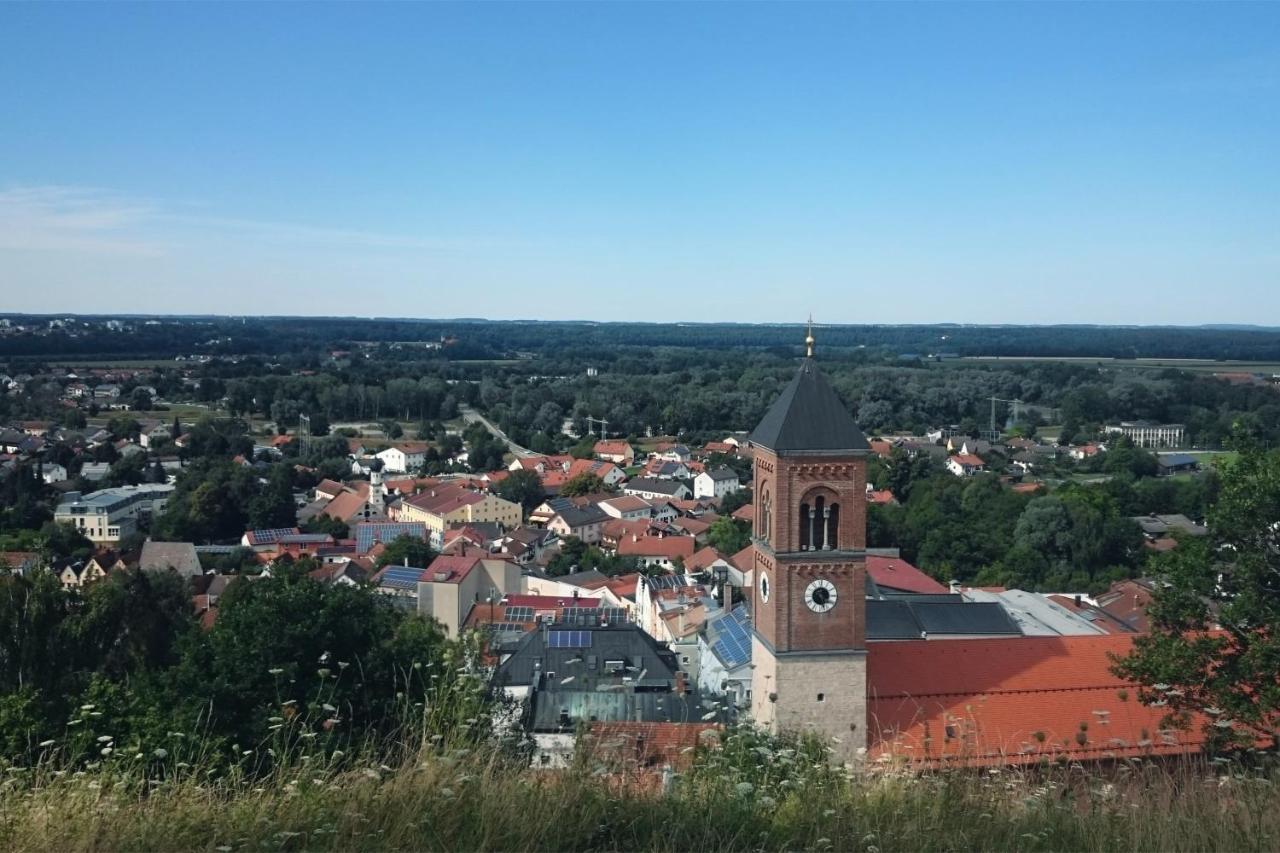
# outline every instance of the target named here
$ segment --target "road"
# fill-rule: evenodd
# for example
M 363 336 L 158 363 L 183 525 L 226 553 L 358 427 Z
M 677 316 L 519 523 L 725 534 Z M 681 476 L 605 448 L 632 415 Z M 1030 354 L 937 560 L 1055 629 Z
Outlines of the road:
M 458 410 L 464 422 L 468 424 L 479 422 L 494 436 L 506 444 L 511 452 L 518 458 L 528 458 L 540 455 L 516 444 L 501 430 L 482 415 L 469 406 L 461 405 Z

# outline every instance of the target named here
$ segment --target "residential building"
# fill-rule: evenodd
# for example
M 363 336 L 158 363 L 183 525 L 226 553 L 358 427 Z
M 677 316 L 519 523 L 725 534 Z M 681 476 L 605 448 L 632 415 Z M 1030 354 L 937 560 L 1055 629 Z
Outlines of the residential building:
M 946 464 L 947 469 L 956 476 L 965 477 L 973 476 L 984 471 L 986 467 L 984 461 L 979 457 L 969 454 L 956 454 L 948 458 Z
M 626 440 L 600 440 L 595 443 L 593 453 L 599 459 L 611 462 L 624 467 L 633 465 L 635 457 L 634 450 Z
M 625 521 L 646 520 L 652 517 L 653 510 L 649 502 L 643 498 L 633 495 L 625 495 L 620 497 L 602 501 L 597 505 L 604 513 L 614 518 L 621 519 Z
M 692 557 L 697 544 L 693 536 L 633 536 L 619 541 L 616 551 L 619 556 L 636 558 L 644 565 L 669 571 L 677 568 L 677 564 Z
M 68 479 L 68 473 L 66 467 L 60 464 L 46 462 L 41 465 L 41 472 L 42 478 L 45 483 L 50 484 L 64 481 Z
M 140 522 L 162 512 L 175 487 L 171 485 L 148 484 L 105 489 L 83 495 L 77 492 L 69 492 L 58 506 L 53 517 L 56 522 L 71 524 L 95 544 L 114 544 L 137 531 Z
M 138 564 L 139 570 L 157 572 L 174 572 L 185 579 L 204 574 L 194 545 L 189 542 L 160 542 L 148 540 L 143 547 Z
M 689 489 L 682 482 L 675 480 L 663 480 L 648 478 L 635 478 L 624 485 L 623 490 L 625 494 L 634 495 L 651 500 L 663 498 L 684 500 L 691 496 Z
M 443 484 L 423 492 L 403 499 L 395 513 L 397 521 L 425 523 L 430 543 L 436 548 L 443 548 L 445 531 L 453 523 L 498 522 L 509 528 L 520 526 L 522 518 L 521 504 L 510 502 L 490 493 L 476 491 L 457 484 Z
M 379 452 L 374 457 L 383 461 L 383 470 L 388 473 L 407 473 L 417 471 L 425 464 L 427 444 L 423 442 L 404 442 L 398 443 Z
M 604 525 L 611 517 L 599 506 L 591 505 L 586 507 L 569 506 L 562 509 L 547 525 L 547 529 L 562 537 L 574 536 L 587 544 L 598 544 L 601 540 L 601 533 Z
M 693 481 L 694 487 L 693 492 L 694 498 L 721 498 L 728 494 L 737 491 L 741 486 L 737 473 L 728 467 L 720 467 L 697 474 Z
M 388 565 L 374 575 L 373 582 L 380 593 L 390 595 L 415 607 L 420 614 L 436 619 L 450 637 L 456 637 L 473 606 L 483 601 L 499 601 L 503 596 L 521 593 L 521 571 L 518 565 L 505 559 L 491 558 L 478 549 L 469 549 L 460 554 L 439 556 L 426 568 L 407 566 Z
M 578 727 L 595 723 L 704 721 L 707 713 L 673 653 L 631 623 L 613 621 L 607 625 L 581 621 L 541 626 L 518 641 L 494 673 L 493 686 L 524 705 L 523 719 L 535 742 L 534 765 L 546 767 L 568 767 L 578 740 Z

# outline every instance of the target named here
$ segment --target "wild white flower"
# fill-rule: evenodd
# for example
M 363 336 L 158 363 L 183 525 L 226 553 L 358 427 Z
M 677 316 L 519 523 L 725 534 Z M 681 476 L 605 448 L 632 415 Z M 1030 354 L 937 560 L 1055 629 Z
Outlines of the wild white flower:
M 279 675 L 283 673 L 283 669 L 279 667 L 273 667 L 268 669 L 268 673 L 274 676 Z
M 324 651 L 319 658 L 319 663 L 323 664 L 328 662 L 330 658 L 330 651 Z
M 166 758 L 168 754 L 167 750 L 163 748 L 156 748 L 153 752 L 153 756 L 157 758 L 162 759 Z
M 90 711 L 94 710 L 96 706 L 92 704 L 88 704 L 80 706 L 80 710 L 85 711 Z
M 114 750 L 110 747 L 105 747 L 100 750 L 100 754 L 105 757 L 110 755 Z
M 735 787 L 735 789 L 739 795 L 745 795 L 749 794 L 754 790 L 754 786 L 749 782 L 744 781 L 739 783 Z
M 41 742 L 39 745 L 41 748 L 45 748 L 55 745 L 56 741 L 52 739 L 48 739 Z
M 343 757 L 345 753 L 340 750 L 334 750 L 331 757 L 335 759 Z
M 331 713 L 336 711 L 336 707 L 328 703 L 324 703 L 322 706 L 323 709 Z
M 102 735 L 97 738 L 98 743 L 106 743 L 114 740 L 113 736 L 107 735 Z

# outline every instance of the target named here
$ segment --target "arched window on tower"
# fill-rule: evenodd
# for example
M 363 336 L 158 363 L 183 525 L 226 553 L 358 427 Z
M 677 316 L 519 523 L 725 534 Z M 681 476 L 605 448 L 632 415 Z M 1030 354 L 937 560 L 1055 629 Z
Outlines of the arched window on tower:
M 772 501 L 771 494 L 766 490 L 761 498 L 760 519 L 760 528 L 758 532 L 759 537 L 766 543 L 770 542 L 771 535 L 772 513 Z
M 824 520 L 824 524 L 826 531 L 826 542 L 824 548 L 832 550 L 839 550 L 839 503 L 833 502 L 825 508 L 826 516 Z
M 813 539 L 813 527 L 814 519 L 811 506 L 807 503 L 801 503 L 799 507 L 798 522 L 798 547 L 800 551 L 811 550 Z

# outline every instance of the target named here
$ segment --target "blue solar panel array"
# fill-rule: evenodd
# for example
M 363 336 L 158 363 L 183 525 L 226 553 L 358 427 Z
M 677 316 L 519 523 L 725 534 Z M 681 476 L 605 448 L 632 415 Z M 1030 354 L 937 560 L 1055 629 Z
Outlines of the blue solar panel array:
M 397 589 L 415 589 L 423 573 L 423 569 L 399 567 L 401 568 L 388 568 L 381 577 L 380 586 Z
M 751 661 L 750 619 L 747 610 L 743 608 L 735 611 L 714 624 L 719 638 L 713 643 L 712 650 L 730 670 Z
M 357 549 L 357 553 L 362 554 L 367 553 L 373 546 L 376 541 L 389 544 L 402 536 L 407 536 L 418 539 L 426 539 L 426 533 L 425 524 L 421 522 L 380 522 L 376 523 L 362 523 L 355 526 L 354 531 Z
M 569 631 L 550 631 L 548 637 L 548 648 L 588 648 L 592 646 L 592 631 L 571 630 Z
M 253 541 L 259 544 L 268 544 L 276 542 L 284 536 L 295 534 L 298 528 L 272 528 L 270 529 L 261 529 L 252 531 L 252 537 Z

